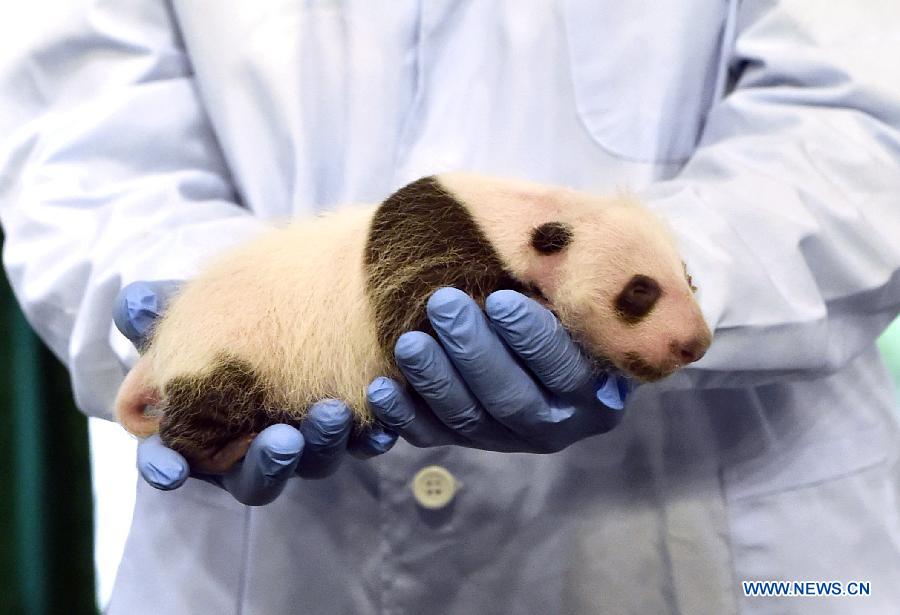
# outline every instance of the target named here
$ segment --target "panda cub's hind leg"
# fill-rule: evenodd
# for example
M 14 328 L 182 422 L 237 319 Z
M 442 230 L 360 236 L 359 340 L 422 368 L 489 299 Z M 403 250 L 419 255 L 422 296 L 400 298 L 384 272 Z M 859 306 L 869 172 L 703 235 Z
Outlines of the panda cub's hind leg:
M 249 364 L 233 357 L 220 354 L 211 370 L 205 371 L 203 375 L 192 375 L 173 378 L 164 385 L 161 404 L 160 435 L 164 444 L 184 455 L 194 470 L 209 473 L 223 473 L 245 455 L 254 436 L 267 426 L 277 422 L 298 425 L 298 421 L 282 408 L 274 408 L 261 381 Z
M 117 395 L 114 412 L 115 418 L 126 430 L 135 435 L 142 438 L 150 436 L 158 431 L 159 417 L 146 413 L 147 407 L 156 406 L 160 399 L 159 392 L 152 384 L 150 378 L 151 367 L 149 361 L 141 358 L 128 373 Z

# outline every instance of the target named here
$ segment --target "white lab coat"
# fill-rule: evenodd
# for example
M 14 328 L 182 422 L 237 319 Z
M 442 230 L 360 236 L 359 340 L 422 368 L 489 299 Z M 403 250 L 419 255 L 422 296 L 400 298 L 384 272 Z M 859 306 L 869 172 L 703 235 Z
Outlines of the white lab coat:
M 717 337 L 706 358 L 667 381 L 638 390 L 621 427 L 552 455 L 498 454 L 448 447 L 422 451 L 403 444 L 370 462 L 349 461 L 327 481 L 293 480 L 276 503 L 252 510 L 198 480 L 167 494 L 139 484 L 134 520 L 109 613 L 447 613 L 888 613 L 900 608 L 900 442 L 893 391 L 872 342 L 900 306 L 900 3 L 850 0 L 589 2 L 313 1 L 182 0 L 175 3 L 59 0 L 16 4 L 3 19 L 0 212 L 7 237 L 4 261 L 29 321 L 71 370 L 77 403 L 88 414 L 108 417 L 114 393 L 135 353 L 110 322 L 112 300 L 123 283 L 190 276 L 206 256 L 256 233 L 268 220 L 307 213 L 350 201 L 375 201 L 412 178 L 452 168 L 511 175 L 603 192 L 630 187 L 672 223 L 697 284 L 702 308 Z M 870 597 L 752 599 L 741 592 L 743 580 L 869 582 Z M 462 484 L 451 505 L 434 513 L 417 506 L 409 487 L 414 472 L 432 462 L 448 469 Z

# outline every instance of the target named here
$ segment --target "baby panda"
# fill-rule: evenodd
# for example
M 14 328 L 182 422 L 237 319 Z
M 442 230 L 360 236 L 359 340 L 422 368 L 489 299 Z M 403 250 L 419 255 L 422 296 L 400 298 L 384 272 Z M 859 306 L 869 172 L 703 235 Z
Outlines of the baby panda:
M 407 185 L 376 206 L 350 207 L 274 230 L 219 257 L 175 296 L 154 329 L 141 358 L 125 379 L 116 402 L 116 417 L 128 431 L 143 438 L 158 431 L 164 443 L 183 454 L 196 470 L 223 472 L 243 455 L 252 437 L 271 423 L 299 424 L 311 404 L 323 398 L 341 399 L 349 405 L 360 425 L 371 421 L 365 400 L 367 384 L 380 375 L 402 379 L 393 359 L 394 342 L 407 330 L 433 332 L 424 310 L 429 296 L 440 286 L 455 286 L 481 303 L 493 291 L 512 288 L 549 307 L 589 357 L 642 381 L 655 381 L 702 357 L 712 338 L 693 295 L 695 289 L 668 230 L 650 211 L 628 197 L 603 198 L 558 187 L 465 174 L 449 174 L 424 178 Z

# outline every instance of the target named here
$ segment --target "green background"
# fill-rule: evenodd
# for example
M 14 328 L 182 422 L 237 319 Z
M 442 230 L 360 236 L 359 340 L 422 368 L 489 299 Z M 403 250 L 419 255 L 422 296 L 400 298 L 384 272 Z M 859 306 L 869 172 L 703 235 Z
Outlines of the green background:
M 0 614 L 42 615 L 47 613 L 75 615 L 95 613 L 93 558 L 93 535 L 92 502 L 86 417 L 74 408 L 67 371 L 33 334 L 17 306 L 4 277 L 0 275 Z
M 0 614 L 42 615 L 49 612 L 74 615 L 95 613 L 92 544 L 91 490 L 86 418 L 74 408 L 66 371 L 31 331 L 17 307 L 5 279 L 0 278 L 0 445 Z M 900 319 L 878 340 L 896 381 L 900 384 L 900 323 Z

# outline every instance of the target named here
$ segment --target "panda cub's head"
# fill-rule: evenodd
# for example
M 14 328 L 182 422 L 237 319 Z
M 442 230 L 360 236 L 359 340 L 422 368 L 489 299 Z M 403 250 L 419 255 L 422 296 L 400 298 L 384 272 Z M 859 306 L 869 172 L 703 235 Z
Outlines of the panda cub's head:
M 452 266 L 438 259 L 415 274 L 417 279 L 431 281 L 431 287 L 422 283 L 422 298 L 416 299 L 407 284 L 397 301 L 388 301 L 383 312 L 398 308 L 401 301 L 419 315 L 385 333 L 382 343 L 392 347 L 392 340 L 411 324 L 422 326 L 422 305 L 435 284 L 456 285 L 480 300 L 497 288 L 512 288 L 526 293 L 548 306 L 589 355 L 643 381 L 655 381 L 702 357 L 713 339 L 694 297 L 695 289 L 668 230 L 654 214 L 628 197 L 604 198 L 570 190 L 530 183 L 462 174 L 449 174 L 419 181 L 398 192 L 405 225 L 419 224 L 418 230 L 386 223 L 381 228 L 414 235 L 419 245 L 438 242 L 433 251 L 457 256 Z M 449 281 L 440 278 L 443 268 L 465 270 Z M 379 216 L 392 205 L 390 198 L 376 217 L 373 234 L 377 233 Z M 410 207 L 411 203 L 431 202 L 429 207 Z

